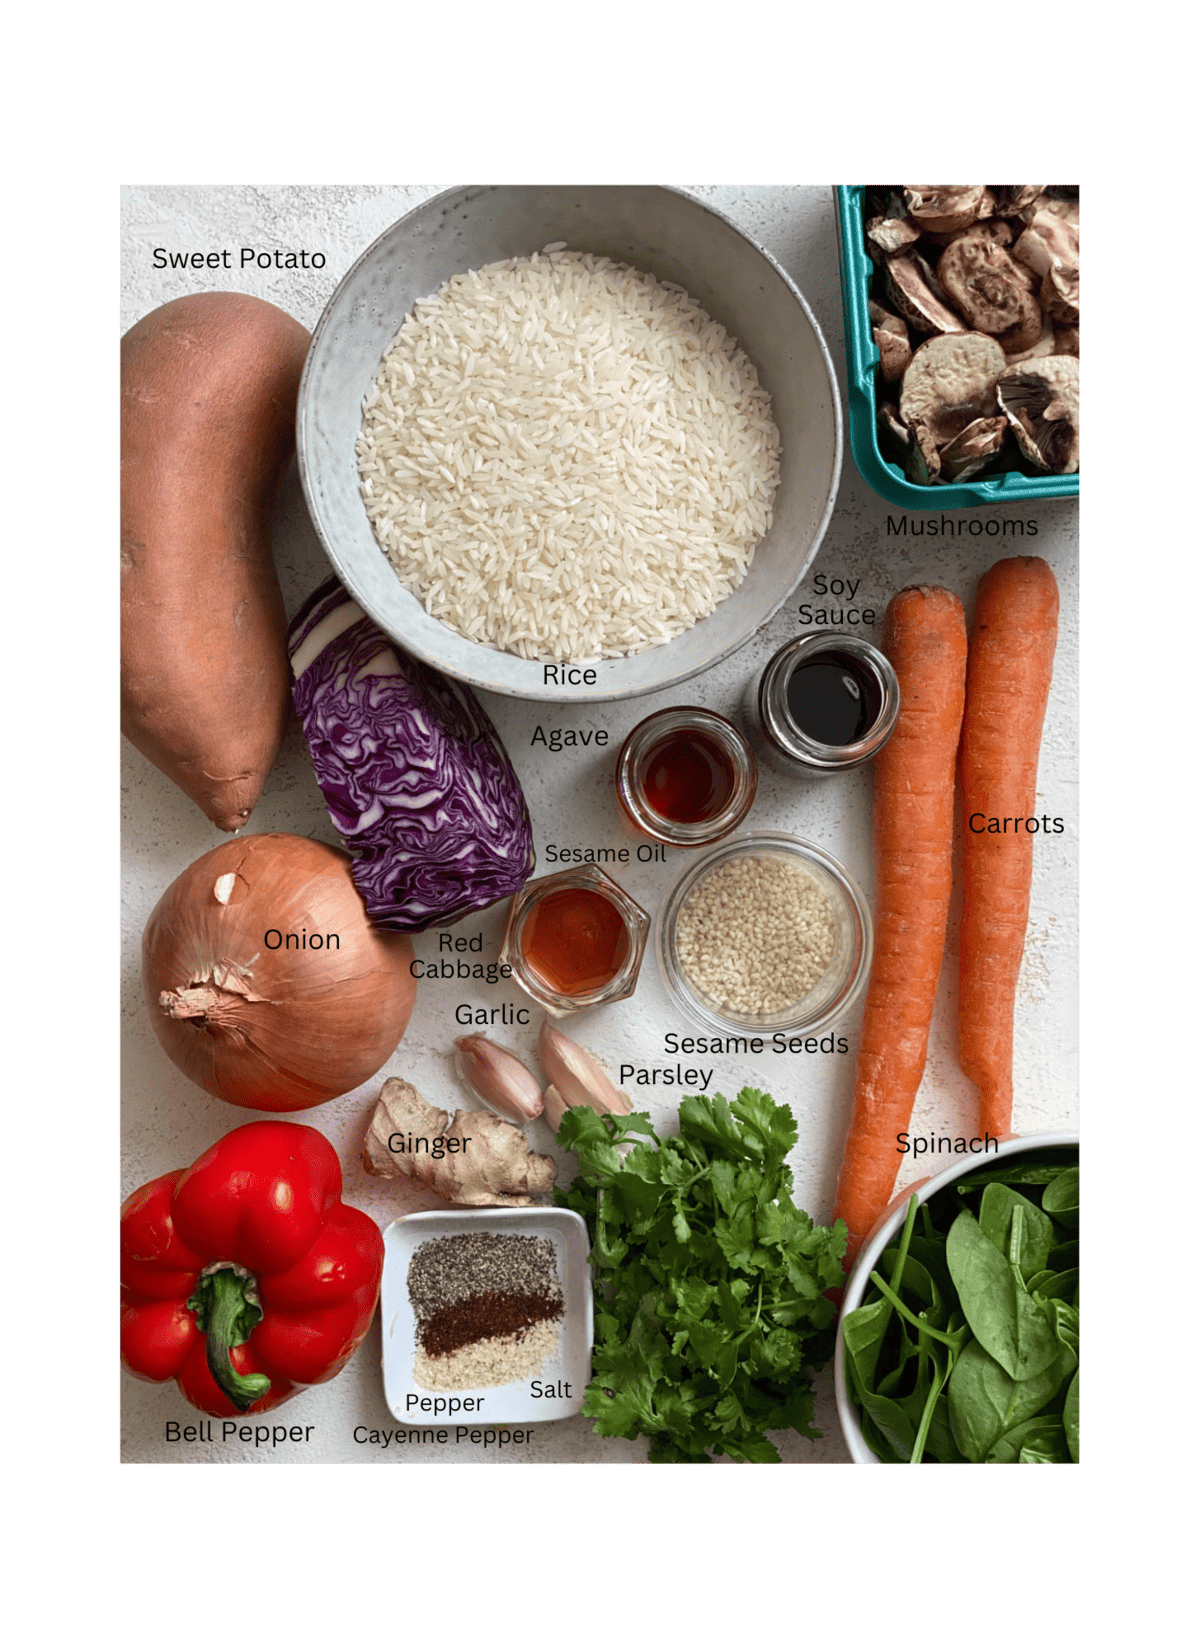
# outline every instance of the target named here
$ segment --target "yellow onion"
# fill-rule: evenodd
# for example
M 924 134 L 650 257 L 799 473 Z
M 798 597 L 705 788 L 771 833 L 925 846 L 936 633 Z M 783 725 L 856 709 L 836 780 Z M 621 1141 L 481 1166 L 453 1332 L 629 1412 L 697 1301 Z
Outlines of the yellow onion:
M 373 928 L 352 877 L 348 855 L 324 844 L 284 833 L 266 833 L 224 843 L 199 859 L 169 886 L 151 915 L 143 937 L 143 986 L 155 1033 L 171 1060 L 198 1086 L 236 1105 L 279 1113 L 305 1109 L 347 1092 L 370 1078 L 387 1061 L 407 1029 L 416 993 L 410 938 Z

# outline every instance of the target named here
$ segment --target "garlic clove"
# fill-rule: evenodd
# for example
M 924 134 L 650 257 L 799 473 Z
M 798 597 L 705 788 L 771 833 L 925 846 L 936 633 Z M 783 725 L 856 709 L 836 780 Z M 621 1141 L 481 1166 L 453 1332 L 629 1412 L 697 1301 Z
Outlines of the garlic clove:
M 568 1108 L 557 1088 L 552 1083 L 546 1089 L 543 1095 L 544 1118 L 556 1134 Z
M 592 1055 L 562 1033 L 547 1019 L 543 1024 L 538 1043 L 539 1059 L 549 1079 L 556 1101 L 564 1109 L 584 1104 L 598 1113 L 629 1114 L 633 1108 L 628 1096 L 617 1089 Z
M 537 1080 L 515 1055 L 480 1034 L 473 1034 L 456 1040 L 455 1066 L 461 1079 L 477 1096 L 503 1116 L 517 1123 L 522 1123 L 541 1115 L 543 1107 L 541 1088 Z

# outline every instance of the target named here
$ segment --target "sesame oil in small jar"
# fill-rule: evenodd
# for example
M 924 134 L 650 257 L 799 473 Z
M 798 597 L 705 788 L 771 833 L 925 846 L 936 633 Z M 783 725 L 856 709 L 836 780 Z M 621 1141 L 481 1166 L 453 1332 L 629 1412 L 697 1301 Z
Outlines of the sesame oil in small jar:
M 550 893 L 532 905 L 521 930 L 520 945 L 527 966 L 559 995 L 572 996 L 603 990 L 619 972 L 631 946 L 623 915 L 605 894 L 586 887 L 571 887 Z
M 631 997 L 636 987 L 650 926 L 650 916 L 605 872 L 591 865 L 531 880 L 513 899 L 500 955 L 518 985 L 552 1015 L 559 1016 Z

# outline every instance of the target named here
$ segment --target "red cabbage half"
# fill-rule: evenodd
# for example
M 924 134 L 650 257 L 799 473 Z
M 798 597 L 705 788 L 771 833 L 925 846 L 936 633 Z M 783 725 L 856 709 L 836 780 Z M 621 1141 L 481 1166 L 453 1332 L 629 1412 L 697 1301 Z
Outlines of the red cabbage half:
M 324 799 L 353 859 L 352 873 L 372 920 L 381 927 L 411 932 L 448 925 L 519 891 L 536 863 L 529 815 L 519 781 L 495 729 L 474 692 L 399 650 L 333 578 L 310 597 L 289 627 L 288 644 L 295 679 L 293 693 Z

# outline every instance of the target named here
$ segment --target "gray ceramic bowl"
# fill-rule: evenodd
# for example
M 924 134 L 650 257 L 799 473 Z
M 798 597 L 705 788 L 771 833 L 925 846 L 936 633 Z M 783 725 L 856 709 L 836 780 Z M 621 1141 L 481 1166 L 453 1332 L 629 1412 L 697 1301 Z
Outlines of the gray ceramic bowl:
M 813 560 L 832 511 L 842 459 L 841 410 L 830 356 L 809 306 L 781 266 L 726 218 L 687 194 L 663 187 L 500 186 L 458 188 L 438 195 L 406 215 L 367 250 L 339 283 L 316 328 L 300 388 L 297 428 L 299 470 L 314 526 L 341 581 L 365 610 L 408 651 L 472 686 L 519 697 L 595 701 L 628 697 L 668 687 L 708 668 L 746 642 L 797 586 Z M 415 302 L 432 295 L 453 274 L 500 259 L 531 254 L 553 241 L 614 258 L 681 285 L 740 342 L 771 396 L 782 443 L 781 475 L 771 528 L 741 586 L 708 618 L 669 643 L 628 658 L 598 662 L 593 685 L 546 686 L 542 665 L 466 639 L 429 615 L 400 582 L 374 538 L 359 492 L 355 449 L 364 398 L 383 354 Z
M 928 1179 L 907 1185 L 889 1205 L 865 1241 L 847 1283 L 839 1318 L 834 1364 L 835 1395 L 840 1426 L 854 1463 L 881 1464 L 864 1438 L 846 1380 L 842 1326 L 847 1315 L 861 1304 L 870 1274 L 903 1225 L 909 1200 L 915 1190 L 922 1205 L 938 1192 L 965 1175 L 1009 1157 L 1056 1146 L 1079 1146 L 1079 1129 L 1066 1129 L 1001 1140 L 996 1153 L 959 1159 Z

